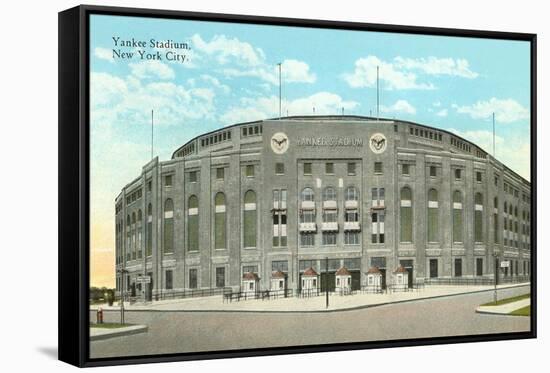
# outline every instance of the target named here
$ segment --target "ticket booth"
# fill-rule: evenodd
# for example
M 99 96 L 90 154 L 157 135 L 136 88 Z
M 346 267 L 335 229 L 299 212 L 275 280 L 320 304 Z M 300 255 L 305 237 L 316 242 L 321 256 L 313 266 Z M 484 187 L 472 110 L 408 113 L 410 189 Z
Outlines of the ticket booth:
M 319 276 L 317 272 L 311 267 L 304 271 L 304 272 L 301 276 L 301 293 L 306 296 L 317 295 L 319 287 Z
M 343 295 L 352 293 L 351 292 L 351 273 L 347 270 L 348 269 L 344 266 L 337 270 L 335 277 L 336 292 Z
M 377 267 L 372 267 L 368 270 L 367 275 L 366 291 L 376 293 L 381 293 L 382 291 L 382 274 L 379 268 Z
M 256 273 L 250 272 L 248 272 L 243 275 L 241 288 L 241 292 L 245 293 L 248 295 L 252 295 L 259 291 L 259 278 Z
M 408 288 L 408 281 L 409 275 L 408 271 L 404 267 L 400 265 L 393 273 L 392 290 L 395 291 L 406 291 Z
M 270 291 L 274 293 L 279 293 L 282 295 L 286 294 L 285 293 L 286 285 L 286 276 L 283 272 L 279 271 L 274 271 L 276 272 L 272 272 L 271 281 Z

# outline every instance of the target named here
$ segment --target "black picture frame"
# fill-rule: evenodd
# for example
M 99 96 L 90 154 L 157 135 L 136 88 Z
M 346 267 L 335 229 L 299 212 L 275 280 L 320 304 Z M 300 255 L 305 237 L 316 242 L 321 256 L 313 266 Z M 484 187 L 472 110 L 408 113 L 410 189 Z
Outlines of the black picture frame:
M 59 268 L 58 272 L 59 284 L 59 360 L 81 367 L 226 358 L 380 348 L 536 338 L 537 322 L 537 236 L 537 158 L 537 82 L 536 77 L 537 65 L 537 36 L 533 34 L 364 23 L 206 13 L 151 9 L 93 6 L 85 5 L 59 12 L 59 103 Z M 93 359 L 89 359 L 89 327 L 90 317 L 88 308 L 89 290 L 89 203 L 90 199 L 89 178 L 90 161 L 89 156 L 89 17 L 93 14 L 146 17 L 289 26 L 372 31 L 429 35 L 526 41 L 530 43 L 531 69 L 531 115 L 530 119 L 531 133 L 531 230 L 532 249 L 530 267 L 531 285 L 531 331 L 527 332 L 398 340 L 378 342 L 360 342 L 289 347 L 263 348 L 235 351 L 220 351 Z

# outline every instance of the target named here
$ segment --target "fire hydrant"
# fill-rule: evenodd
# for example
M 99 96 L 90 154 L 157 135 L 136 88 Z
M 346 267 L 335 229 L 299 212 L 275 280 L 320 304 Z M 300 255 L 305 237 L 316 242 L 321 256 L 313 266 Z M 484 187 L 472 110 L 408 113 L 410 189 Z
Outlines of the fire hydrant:
M 103 310 L 100 306 L 97 310 L 97 324 L 102 324 L 103 322 Z

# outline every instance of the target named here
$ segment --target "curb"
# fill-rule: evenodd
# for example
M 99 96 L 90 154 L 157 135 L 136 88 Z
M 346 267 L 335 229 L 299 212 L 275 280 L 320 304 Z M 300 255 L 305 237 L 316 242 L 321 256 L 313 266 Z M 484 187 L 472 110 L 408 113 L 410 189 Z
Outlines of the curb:
M 202 313 L 206 312 L 215 313 L 213 312 L 236 313 L 282 313 L 287 314 L 308 313 L 330 313 L 346 311 L 351 311 L 388 305 L 420 301 L 457 296 L 487 292 L 493 292 L 495 289 L 486 289 L 484 290 L 480 290 L 450 294 L 440 295 L 429 297 L 412 299 L 408 299 L 386 302 L 364 305 L 355 306 L 346 308 L 322 310 L 243 310 L 214 310 L 210 309 L 200 310 L 164 310 L 142 309 L 141 310 L 135 309 L 125 309 L 125 312 L 171 312 L 175 313 L 180 312 L 188 312 L 186 313 L 198 312 Z M 499 289 L 499 291 L 524 287 L 532 285 L 530 284 L 522 284 Z M 120 312 L 120 309 L 104 309 L 103 312 Z
M 136 334 L 143 333 L 148 331 L 148 325 L 135 325 L 133 326 L 115 329 L 113 329 L 108 332 L 103 333 L 95 335 L 90 335 L 90 341 L 104 340 L 116 337 L 125 336 Z

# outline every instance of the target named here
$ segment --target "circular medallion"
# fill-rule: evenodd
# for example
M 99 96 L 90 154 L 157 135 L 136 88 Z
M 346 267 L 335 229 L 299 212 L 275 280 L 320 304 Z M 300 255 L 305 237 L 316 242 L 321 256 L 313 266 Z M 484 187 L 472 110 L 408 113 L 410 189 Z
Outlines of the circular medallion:
M 278 132 L 273 135 L 271 139 L 271 146 L 274 153 L 278 154 L 282 154 L 286 152 L 288 148 L 289 144 L 289 142 L 288 138 L 286 134 L 281 132 Z
M 387 146 L 387 143 L 386 138 L 383 134 L 379 133 L 374 133 L 370 138 L 369 144 L 372 151 L 377 154 L 380 154 L 384 152 Z

